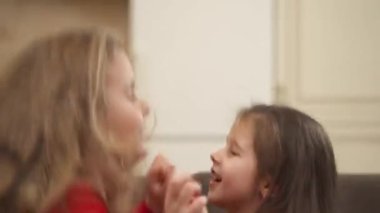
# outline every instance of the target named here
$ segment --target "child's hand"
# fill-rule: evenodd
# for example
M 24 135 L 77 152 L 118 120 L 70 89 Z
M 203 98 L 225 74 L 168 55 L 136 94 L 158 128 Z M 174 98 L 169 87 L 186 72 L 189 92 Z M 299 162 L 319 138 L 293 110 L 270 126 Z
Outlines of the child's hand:
M 173 171 L 174 171 L 174 167 L 166 158 L 161 155 L 155 156 L 155 158 L 148 172 L 147 179 L 148 179 L 147 184 L 147 193 L 146 202 L 148 206 L 152 211 L 156 213 L 160 213 L 163 211 L 165 195 L 166 193 L 167 184 Z
M 201 188 L 200 184 L 195 181 L 190 175 L 184 174 L 175 173 L 170 180 L 169 183 L 165 199 L 165 205 L 164 207 L 165 213 L 207 213 L 206 205 L 207 201 L 206 197 L 201 195 Z

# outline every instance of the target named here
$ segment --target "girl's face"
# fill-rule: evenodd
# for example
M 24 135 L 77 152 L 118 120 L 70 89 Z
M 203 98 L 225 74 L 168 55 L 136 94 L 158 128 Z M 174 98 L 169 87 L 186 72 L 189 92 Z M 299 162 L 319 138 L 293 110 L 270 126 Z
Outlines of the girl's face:
M 138 158 L 144 157 L 146 153 L 142 145 L 143 135 L 144 118 L 148 115 L 149 109 L 146 103 L 138 98 L 135 93 L 134 74 L 129 60 L 126 54 L 122 51 L 116 51 L 113 60 L 112 60 L 106 75 L 106 97 L 107 101 L 106 114 L 106 128 L 111 132 L 113 137 L 118 141 L 129 143 L 126 147 L 132 147 L 137 149 L 138 154 Z
M 209 189 L 208 198 L 210 202 L 222 207 L 229 209 L 234 207 L 234 206 L 252 202 L 256 197 L 258 189 L 257 174 L 257 162 L 253 144 L 252 124 L 247 120 L 238 120 L 233 125 L 228 135 L 226 145 L 221 149 L 211 155 L 211 159 L 213 164 L 211 170 L 211 179 L 209 185 Z

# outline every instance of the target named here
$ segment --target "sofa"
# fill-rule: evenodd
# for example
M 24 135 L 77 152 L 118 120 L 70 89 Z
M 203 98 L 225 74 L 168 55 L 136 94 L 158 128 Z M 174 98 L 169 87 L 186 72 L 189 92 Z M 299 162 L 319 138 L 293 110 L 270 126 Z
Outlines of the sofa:
M 340 174 L 338 177 L 336 207 L 337 213 L 380 213 L 380 174 Z M 208 189 L 208 184 L 210 176 L 210 172 L 201 172 L 194 175 L 194 178 L 201 183 L 202 187 L 202 193 L 207 195 Z M 222 213 L 223 210 L 209 204 L 208 209 L 209 213 Z

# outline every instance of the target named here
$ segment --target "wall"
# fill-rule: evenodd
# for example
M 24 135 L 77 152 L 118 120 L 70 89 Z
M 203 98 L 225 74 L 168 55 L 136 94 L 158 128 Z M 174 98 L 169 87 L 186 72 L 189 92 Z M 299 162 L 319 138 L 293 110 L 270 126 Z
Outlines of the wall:
M 143 167 L 145 168 L 156 153 L 160 152 L 166 155 L 181 169 L 191 172 L 203 170 L 209 170 L 210 165 L 209 154 L 224 144 L 224 138 L 235 115 L 239 108 L 252 102 L 271 102 L 272 62 L 272 24 L 271 1 L 247 0 L 232 1 L 228 0 L 203 0 L 183 1 L 163 0 L 157 1 L 151 0 L 139 1 L 131 1 L 131 42 L 139 92 L 150 102 L 157 121 L 152 140 L 148 145 L 150 149 L 149 159 Z
M 32 0 L 28 1 L 22 0 L 9 0 L 0 2 L 0 59 L 1 57 L 0 69 L 11 55 L 30 41 L 44 34 L 58 31 L 69 28 L 100 26 L 110 29 L 118 33 L 127 35 L 127 6 L 126 2 L 119 0 L 114 0 L 106 4 L 99 1 L 89 3 L 89 0 L 74 1 L 69 2 L 60 0 L 49 1 L 49 3 L 44 0 Z

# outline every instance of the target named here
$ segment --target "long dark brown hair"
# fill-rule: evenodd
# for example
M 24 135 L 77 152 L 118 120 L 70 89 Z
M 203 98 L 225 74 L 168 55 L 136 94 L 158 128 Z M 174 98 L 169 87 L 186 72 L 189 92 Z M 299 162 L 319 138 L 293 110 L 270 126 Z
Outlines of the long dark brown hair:
M 295 109 L 286 106 L 266 105 L 255 105 L 241 111 L 239 115 L 240 119 L 249 119 L 253 121 L 254 143 L 254 149 L 257 157 L 259 178 L 266 177 L 270 177 L 271 182 L 270 187 L 270 194 L 263 202 L 258 212 L 263 213 L 273 212 L 290 213 L 329 213 L 333 212 L 333 207 L 335 192 L 337 174 L 334 155 L 330 140 L 324 128 L 315 120 L 309 116 Z

